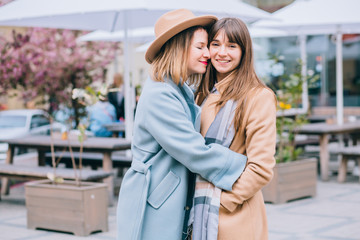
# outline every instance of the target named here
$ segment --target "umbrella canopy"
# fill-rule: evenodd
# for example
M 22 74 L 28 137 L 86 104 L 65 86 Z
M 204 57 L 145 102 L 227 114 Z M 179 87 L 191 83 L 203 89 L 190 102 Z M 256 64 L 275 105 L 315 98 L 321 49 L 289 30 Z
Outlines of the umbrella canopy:
M 251 26 L 247 29 L 249 29 L 249 32 L 252 38 L 268 38 L 281 37 L 290 36 L 290 35 L 287 31 L 276 29 L 267 28 L 261 27 L 257 27 Z
M 186 8 L 198 15 L 214 14 L 219 17 L 229 16 L 238 17 L 247 23 L 262 19 L 271 18 L 271 14 L 237 0 L 224 0 L 220 1 L 202 0 L 135 0 L 128 1 L 122 0 L 55 0 L 17 0 L 0 7 L 0 26 L 18 26 L 41 27 L 83 30 L 89 30 L 124 31 L 124 58 L 128 60 L 129 56 L 128 29 L 148 27 L 153 27 L 157 19 L 167 11 L 182 8 Z M 125 118 L 125 130 L 127 139 L 131 139 L 132 133 L 133 116 L 135 105 L 135 101 L 133 97 L 133 91 L 130 82 L 130 74 L 128 61 L 125 61 L 124 72 Z
M 140 46 L 135 49 L 136 52 L 144 52 L 145 53 L 150 45 L 151 45 L 152 42 L 148 42 Z
M 306 49 L 305 45 L 306 39 L 306 35 L 331 34 L 336 34 L 336 89 L 337 124 L 343 124 L 343 82 L 342 49 L 342 35 L 350 33 L 360 33 L 360 14 L 358 13 L 360 8 L 360 1 L 356 0 L 296 0 L 295 2 L 273 13 L 274 19 L 278 19 L 278 21 L 268 20 L 261 20 L 255 23 L 254 26 L 259 27 L 264 27 L 275 28 L 285 30 L 290 34 L 295 34 L 300 36 L 301 46 L 301 53 L 303 65 L 303 74 L 306 74 Z
M 290 33 L 298 35 L 303 34 L 311 35 L 326 34 L 332 34 L 340 31 L 345 34 L 348 33 L 358 33 L 360 29 L 360 13 L 359 15 L 360 4 L 360 0 L 296 0 L 295 2 L 273 13 L 274 19 L 278 19 L 278 21 L 268 20 L 263 20 L 253 24 L 258 27 L 279 28 L 285 30 Z
M 250 5 L 234 0 L 222 0 L 220 5 L 217 1 L 212 2 L 208 0 L 184 0 L 180 1 L 176 0 L 133 0 L 129 1 L 111 0 L 60 0 L 16 0 L 0 8 L 0 25 L 15 26 L 26 26 L 89 30 L 100 30 L 114 31 L 121 30 L 125 28 L 131 29 L 149 26 L 153 26 L 157 19 L 165 12 L 169 10 L 181 8 L 186 8 L 195 12 L 195 14 L 214 14 L 220 17 L 227 16 L 235 16 L 239 17 L 246 22 L 250 22 L 266 18 L 271 18 L 271 14 Z
M 77 40 L 82 41 L 101 41 L 118 42 L 123 41 L 125 37 L 125 33 L 123 30 L 119 31 L 112 32 L 101 30 L 97 30 L 90 33 L 84 35 L 78 38 Z M 154 29 L 152 27 L 148 28 L 140 28 L 132 29 L 128 31 L 128 38 L 133 42 L 143 43 L 146 42 L 153 40 L 155 37 L 154 33 Z

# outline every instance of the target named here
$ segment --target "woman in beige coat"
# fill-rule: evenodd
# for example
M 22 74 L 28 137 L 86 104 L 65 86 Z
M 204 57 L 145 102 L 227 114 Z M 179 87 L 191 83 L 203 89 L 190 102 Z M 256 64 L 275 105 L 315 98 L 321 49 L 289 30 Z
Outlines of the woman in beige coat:
M 230 99 L 237 103 L 235 111 L 234 120 L 235 135 L 229 149 L 248 156 L 247 165 L 243 173 L 233 186 L 232 191 L 223 190 L 220 199 L 218 239 L 223 240 L 268 240 L 268 231 L 266 211 L 261 189 L 271 180 L 275 163 L 276 131 L 276 98 L 272 90 L 266 87 L 257 76 L 254 70 L 254 65 L 252 43 L 247 27 L 242 21 L 236 18 L 224 18 L 214 24 L 209 33 L 211 63 L 197 92 L 198 105 L 202 105 L 201 126 L 201 132 L 204 136 L 220 108 Z M 212 91 L 215 87 L 217 92 Z

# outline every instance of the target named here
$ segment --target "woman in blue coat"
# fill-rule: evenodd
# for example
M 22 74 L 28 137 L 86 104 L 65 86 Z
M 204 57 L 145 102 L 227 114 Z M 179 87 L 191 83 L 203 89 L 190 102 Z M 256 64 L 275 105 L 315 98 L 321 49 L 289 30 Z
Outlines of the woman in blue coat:
M 125 240 L 177 240 L 186 238 L 186 224 L 192 201 L 192 193 L 194 182 L 193 173 L 199 174 L 219 188 L 231 191 L 233 183 L 238 179 L 245 167 L 246 157 L 217 144 L 205 145 L 204 139 L 200 133 L 200 109 L 195 103 L 192 89 L 186 83 L 196 83 L 201 74 L 205 73 L 209 57 L 207 33 L 205 29 L 218 19 L 214 16 L 202 16 L 196 17 L 191 11 L 180 9 L 163 14 L 155 25 L 155 32 L 156 38 L 147 51 L 145 57 L 152 66 L 151 78 L 147 79 L 137 106 L 132 144 L 133 161 L 131 167 L 125 175 L 123 179 L 119 195 L 117 214 L 118 239 Z

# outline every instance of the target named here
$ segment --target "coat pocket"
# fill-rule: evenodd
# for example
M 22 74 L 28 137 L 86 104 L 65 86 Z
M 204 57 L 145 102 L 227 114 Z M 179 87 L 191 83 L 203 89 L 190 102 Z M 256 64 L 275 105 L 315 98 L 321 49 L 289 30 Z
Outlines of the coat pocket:
M 147 200 L 147 201 L 153 208 L 157 209 L 161 207 L 161 206 L 168 198 L 174 191 L 179 184 L 180 182 L 180 178 L 172 172 L 170 171 L 154 190 L 152 192 L 149 196 Z

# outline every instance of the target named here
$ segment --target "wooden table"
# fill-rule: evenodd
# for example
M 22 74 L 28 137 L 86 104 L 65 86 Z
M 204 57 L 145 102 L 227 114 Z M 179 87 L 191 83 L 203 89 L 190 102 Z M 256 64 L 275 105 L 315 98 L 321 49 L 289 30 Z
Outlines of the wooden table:
M 87 139 L 83 143 L 83 152 L 95 152 L 103 154 L 103 160 L 102 164 L 103 170 L 108 172 L 112 172 L 112 163 L 111 156 L 112 152 L 121 150 L 125 150 L 130 149 L 132 143 L 128 140 L 120 138 L 108 138 L 92 137 Z M 50 136 L 28 136 L 20 138 L 7 140 L 2 141 L 9 144 L 7 153 L 6 164 L 13 164 L 14 152 L 15 148 L 18 147 L 32 148 L 37 149 L 38 153 L 38 166 L 45 166 L 45 153 L 51 151 L 51 140 Z M 68 140 L 54 139 L 54 150 L 59 151 L 68 150 L 69 144 Z M 103 180 L 108 184 L 109 192 L 109 200 L 112 205 L 113 199 L 113 175 Z M 71 139 L 70 143 L 72 150 L 76 152 L 80 151 L 80 142 L 76 139 Z M 7 191 L 8 182 L 7 178 L 2 178 L 2 193 L 6 195 Z
M 119 133 L 121 133 L 125 134 L 125 123 L 123 122 L 115 122 L 111 123 L 102 125 L 107 129 L 107 130 L 112 132 L 113 133 L 113 137 L 117 138 L 119 135 Z M 124 138 L 124 135 L 123 136 Z
M 349 122 L 342 125 L 322 123 L 305 124 L 299 128 L 298 133 L 302 134 L 311 135 L 319 135 L 320 139 L 320 169 L 321 179 L 326 182 L 329 178 L 329 152 L 328 148 L 329 138 L 330 135 L 337 135 L 349 133 L 350 134 L 360 134 L 360 120 L 355 122 Z

